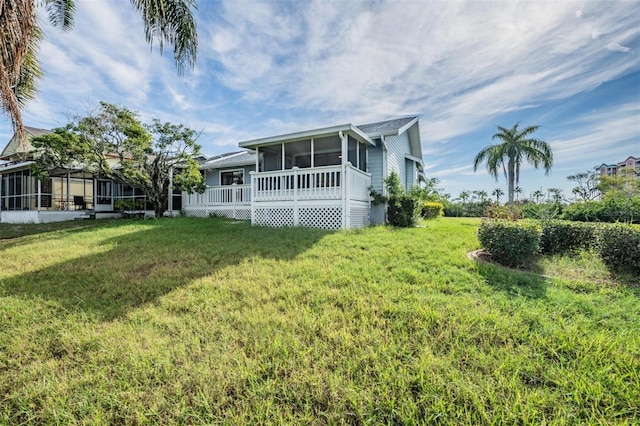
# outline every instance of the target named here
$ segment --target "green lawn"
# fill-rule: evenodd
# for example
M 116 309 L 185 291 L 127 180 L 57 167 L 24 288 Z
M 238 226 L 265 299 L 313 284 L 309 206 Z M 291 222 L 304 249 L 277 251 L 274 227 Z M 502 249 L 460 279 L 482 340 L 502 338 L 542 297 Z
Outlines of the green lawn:
M 370 228 L 362 231 L 333 232 L 305 229 L 266 229 L 220 219 L 177 218 L 154 221 L 98 221 L 46 227 L 0 225 L 0 424 L 173 424 L 177 423 L 396 424 L 437 423 L 448 424 L 635 423 L 640 417 L 640 290 L 601 271 L 593 281 L 573 271 L 566 279 L 547 279 L 468 261 L 466 253 L 479 247 L 475 235 L 478 219 L 438 219 L 415 229 Z M 540 267 L 561 275 L 562 268 L 547 262 Z

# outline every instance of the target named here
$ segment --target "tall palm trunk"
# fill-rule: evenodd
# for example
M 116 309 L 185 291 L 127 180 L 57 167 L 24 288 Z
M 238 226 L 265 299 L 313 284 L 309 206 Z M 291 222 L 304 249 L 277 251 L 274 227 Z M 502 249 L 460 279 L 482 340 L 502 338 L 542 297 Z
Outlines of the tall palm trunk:
M 508 161 L 508 169 L 507 173 L 508 181 L 508 201 L 511 211 L 513 211 L 514 200 L 515 178 L 516 180 L 515 171 L 515 163 L 511 157 Z

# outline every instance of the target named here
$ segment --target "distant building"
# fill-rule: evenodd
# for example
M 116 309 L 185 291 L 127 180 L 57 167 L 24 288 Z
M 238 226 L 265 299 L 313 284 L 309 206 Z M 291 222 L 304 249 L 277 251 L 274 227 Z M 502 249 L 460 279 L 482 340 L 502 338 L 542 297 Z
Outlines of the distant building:
M 595 167 L 596 172 L 599 177 L 605 176 L 624 175 L 631 176 L 636 178 L 640 178 L 640 158 L 632 156 L 629 156 L 626 160 L 619 162 L 615 164 L 606 164 L 604 163 L 600 165 Z

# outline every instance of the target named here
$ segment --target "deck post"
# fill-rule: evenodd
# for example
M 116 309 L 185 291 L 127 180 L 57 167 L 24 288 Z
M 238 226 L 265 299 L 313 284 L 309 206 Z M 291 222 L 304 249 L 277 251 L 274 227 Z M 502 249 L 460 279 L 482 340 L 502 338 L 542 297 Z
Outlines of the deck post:
M 173 217 L 173 172 L 174 170 L 172 166 L 169 171 L 169 176 L 168 197 L 168 211 L 171 217 L 172 215 Z
M 40 211 L 41 209 L 41 182 L 38 178 L 37 181 L 37 211 Z
M 254 225 L 255 223 L 255 205 L 254 201 L 256 197 L 257 190 L 256 185 L 256 180 L 254 176 L 252 175 L 256 172 L 252 171 L 249 171 L 250 177 L 251 186 L 250 187 L 251 199 L 250 197 L 251 224 Z
M 233 212 L 233 219 L 237 219 L 236 215 L 236 211 L 237 191 L 237 183 L 234 182 L 231 189 L 232 195 L 231 199 Z
M 299 222 L 298 197 L 298 171 L 299 169 L 297 165 L 292 168 L 293 174 L 293 226 L 298 226 Z
M 346 178 L 346 167 L 348 152 L 348 136 L 344 134 L 340 130 L 339 135 L 341 142 L 341 175 L 340 180 L 341 192 L 342 228 L 345 229 L 347 228 L 347 208 L 346 189 L 347 185 Z

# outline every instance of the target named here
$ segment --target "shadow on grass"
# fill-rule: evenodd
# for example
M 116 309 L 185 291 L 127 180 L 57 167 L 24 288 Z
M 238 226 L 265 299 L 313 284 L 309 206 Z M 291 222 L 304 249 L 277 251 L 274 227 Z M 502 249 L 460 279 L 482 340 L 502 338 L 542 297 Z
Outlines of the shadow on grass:
M 501 266 L 480 262 L 476 263 L 478 271 L 488 285 L 511 296 L 518 297 L 524 297 L 533 299 L 537 299 L 546 297 L 547 283 L 547 278 L 528 272 L 507 269 Z
M 40 241 L 53 239 L 57 239 L 66 234 L 85 231 L 96 226 L 105 226 L 105 224 L 113 223 L 113 220 L 109 220 L 91 221 L 87 220 L 85 221 L 76 221 L 58 222 L 42 224 L 0 224 L 0 251 L 23 245 L 31 244 L 33 241 L 30 237 L 38 238 Z
M 54 301 L 70 312 L 80 311 L 91 314 L 103 320 L 111 320 L 126 314 L 129 310 L 154 301 L 158 298 L 196 279 L 210 275 L 225 267 L 239 264 L 247 259 L 254 257 L 281 260 L 290 260 L 311 247 L 330 231 L 296 228 L 279 229 L 252 227 L 247 223 L 241 223 L 220 219 L 195 219 L 181 218 L 143 222 L 144 228 L 138 231 L 99 241 L 99 245 L 109 247 L 105 251 L 65 261 L 43 269 L 15 276 L 2 281 L 0 295 L 12 295 L 25 298 L 34 298 Z M 106 225 L 108 226 L 125 226 L 133 222 Z

